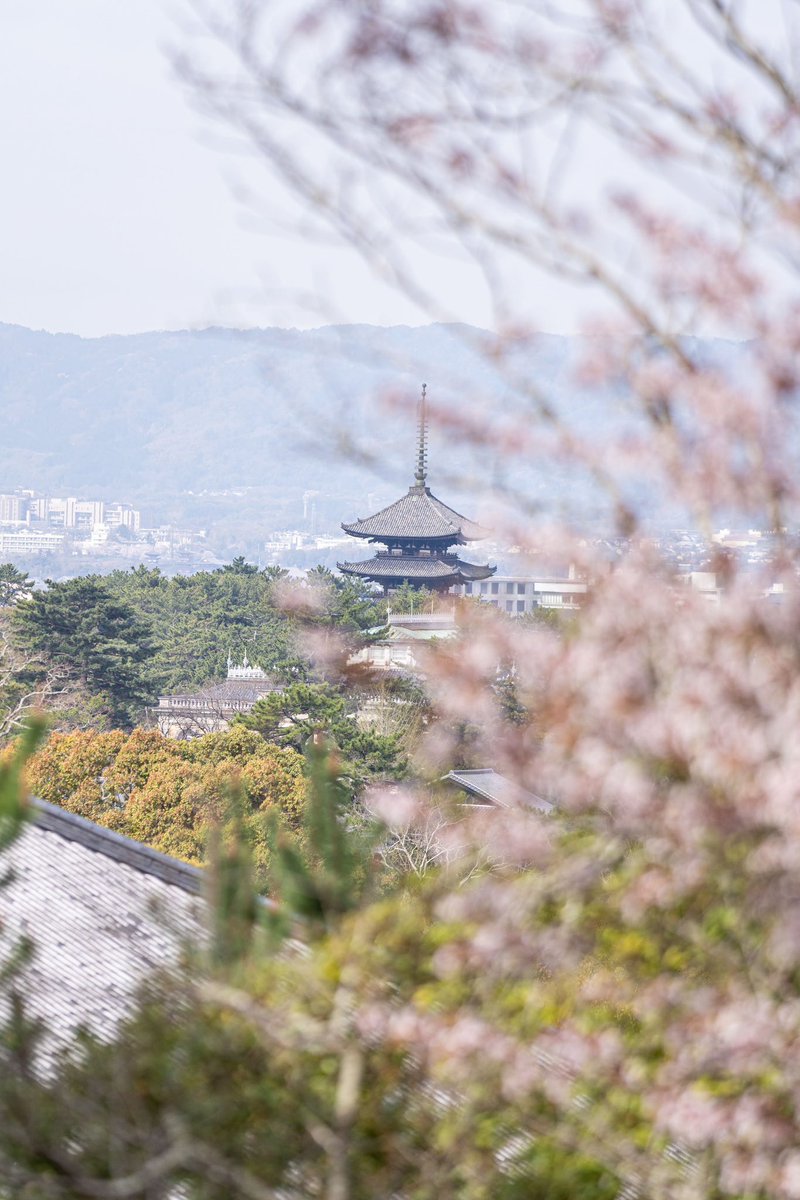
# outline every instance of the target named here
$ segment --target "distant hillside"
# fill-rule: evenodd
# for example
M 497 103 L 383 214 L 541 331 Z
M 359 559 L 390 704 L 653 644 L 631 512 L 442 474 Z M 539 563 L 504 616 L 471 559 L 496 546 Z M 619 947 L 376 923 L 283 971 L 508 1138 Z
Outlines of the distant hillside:
M 142 507 L 147 523 L 169 520 L 246 529 L 248 542 L 278 525 L 297 521 L 304 489 L 318 490 L 322 519 L 363 514 L 369 492 L 390 499 L 396 488 L 411 481 L 414 434 L 413 404 L 423 380 L 428 382 L 432 405 L 480 407 L 487 423 L 525 405 L 523 389 L 533 385 L 586 428 L 599 433 L 620 419 L 620 407 L 609 398 L 579 391 L 570 373 L 576 347 L 572 339 L 544 335 L 516 359 L 515 372 L 523 388 L 512 386 L 474 348 L 481 331 L 437 324 L 421 328 L 346 326 L 307 331 L 276 329 L 241 331 L 215 329 L 82 339 L 0 324 L 0 490 L 27 485 L 47 492 L 92 495 L 132 501 Z M 431 450 L 431 473 L 434 484 L 449 474 L 490 480 L 500 467 L 484 447 L 471 454 L 450 446 L 434 431 Z M 576 486 L 544 459 L 530 464 L 524 483 L 547 506 L 557 506 Z M 591 498 L 582 485 L 571 498 L 590 505 Z M 451 478 L 455 501 L 468 489 Z M 341 442 L 358 446 L 358 457 L 342 452 Z M 391 392 L 401 399 L 387 409 L 384 398 Z

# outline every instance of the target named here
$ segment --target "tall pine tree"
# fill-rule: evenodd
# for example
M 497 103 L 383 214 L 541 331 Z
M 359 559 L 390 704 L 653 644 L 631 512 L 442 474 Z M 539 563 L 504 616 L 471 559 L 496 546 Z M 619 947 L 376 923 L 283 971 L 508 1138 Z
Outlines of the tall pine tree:
M 130 728 L 139 711 L 153 697 L 146 666 L 153 653 L 148 628 L 138 619 L 130 606 L 116 598 L 98 577 L 89 576 L 60 582 L 47 581 L 47 589 L 37 593 L 15 610 L 15 622 L 18 638 L 24 647 L 42 654 L 51 662 L 65 667 L 84 684 L 96 702 L 99 713 L 113 726 Z

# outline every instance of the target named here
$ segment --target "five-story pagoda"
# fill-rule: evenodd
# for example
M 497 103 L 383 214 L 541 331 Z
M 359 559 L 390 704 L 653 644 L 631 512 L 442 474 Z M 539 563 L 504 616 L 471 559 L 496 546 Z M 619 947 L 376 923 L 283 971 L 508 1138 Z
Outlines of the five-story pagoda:
M 488 537 L 488 532 L 449 507 L 432 494 L 427 485 L 427 449 L 426 386 L 423 384 L 419 415 L 419 441 L 415 480 L 406 495 L 373 516 L 341 525 L 347 534 L 386 546 L 367 561 L 338 563 L 340 571 L 380 584 L 386 592 L 406 583 L 413 587 L 444 591 L 455 585 L 488 578 L 496 571 L 496 567 L 471 564 L 458 557 L 452 548 Z

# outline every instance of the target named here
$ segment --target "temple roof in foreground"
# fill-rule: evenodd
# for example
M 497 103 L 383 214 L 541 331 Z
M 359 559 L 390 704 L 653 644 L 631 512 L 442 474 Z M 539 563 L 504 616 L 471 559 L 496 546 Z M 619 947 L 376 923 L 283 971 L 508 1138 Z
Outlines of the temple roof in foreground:
M 384 580 L 399 584 L 406 580 L 429 581 L 433 586 L 479 580 L 489 578 L 497 568 L 468 563 L 454 556 L 438 556 L 379 554 L 366 561 L 338 563 L 338 568 L 345 573 L 369 579 Z
M 4 932 L 10 940 L 25 933 L 34 943 L 34 955 L 24 968 L 23 983 L 30 1016 L 41 1018 L 46 1026 L 45 1059 L 70 1040 L 77 1026 L 85 1026 L 100 1037 L 109 1037 L 134 1006 L 138 990 L 151 971 L 178 966 L 184 942 L 204 939 L 207 915 L 200 870 L 40 800 L 31 800 L 32 818 L 3 857 L 3 865 L 14 873 L 1 895 Z
M 342 528 L 349 534 L 382 542 L 387 540 L 424 540 L 439 539 L 462 543 L 482 539 L 488 536 L 488 531 L 451 508 L 436 497 L 424 483 L 413 484 L 402 498 L 370 517 L 361 518 L 352 523 L 343 523 Z

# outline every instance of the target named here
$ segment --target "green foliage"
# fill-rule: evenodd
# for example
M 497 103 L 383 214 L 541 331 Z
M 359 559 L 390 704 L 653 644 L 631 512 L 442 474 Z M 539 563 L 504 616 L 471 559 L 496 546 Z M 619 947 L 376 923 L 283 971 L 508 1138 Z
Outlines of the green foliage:
M 275 918 L 283 922 L 295 916 L 327 924 L 361 904 L 371 879 L 377 829 L 364 823 L 357 832 L 346 822 L 351 796 L 341 773 L 335 749 L 320 733 L 309 739 L 306 750 L 308 797 L 303 817 L 302 839 L 274 816 L 272 823 L 272 855 L 270 867 L 270 895 L 280 907 Z
M 530 715 L 528 711 L 520 701 L 515 679 L 512 674 L 506 673 L 497 682 L 494 687 L 495 695 L 506 720 L 513 725 L 523 726 L 529 723 Z
M 408 582 L 404 582 L 401 586 L 393 591 L 388 603 L 393 613 L 402 614 L 416 614 L 434 611 L 441 601 L 437 594 L 429 589 L 412 587 Z
M 528 626 L 550 630 L 567 635 L 574 634 L 578 626 L 579 618 L 579 613 L 572 611 L 562 611 L 555 608 L 538 607 L 520 617 L 515 619 L 519 621 L 523 627 Z
M 407 760 L 399 735 L 379 733 L 359 726 L 356 715 L 359 696 L 352 691 L 346 693 L 326 683 L 294 683 L 282 690 L 271 693 L 257 702 L 249 714 L 237 718 L 237 723 L 249 729 L 256 730 L 268 741 L 302 751 L 313 733 L 321 731 L 333 738 L 344 760 L 341 769 L 358 789 L 369 779 L 403 777 L 407 770 Z
M 170 577 L 143 566 L 126 572 L 118 571 L 106 577 L 105 584 L 122 602 L 128 604 L 147 627 L 154 649 L 151 670 L 155 688 L 161 694 L 204 684 L 225 674 L 227 657 L 241 658 L 246 651 L 250 660 L 279 677 L 291 677 L 308 669 L 295 647 L 296 622 L 282 611 L 276 600 L 274 574 L 267 574 L 240 559 L 217 571 Z
M 155 686 L 160 693 L 201 685 L 224 674 L 229 654 L 238 659 L 245 653 L 278 680 L 289 681 L 307 678 L 311 667 L 298 646 L 299 620 L 281 606 L 281 584 L 287 573 L 273 566 L 261 571 L 240 557 L 219 570 L 169 578 L 157 570 L 142 566 L 127 572 L 117 571 L 106 577 L 105 585 L 132 609 L 148 628 L 154 649 L 151 671 Z M 306 622 L 329 627 L 343 634 L 357 635 L 384 622 L 385 610 L 378 600 L 363 588 L 321 569 L 310 573 L 309 584 L 314 590 L 318 610 Z
M 208 853 L 209 869 L 208 895 L 211 914 L 211 960 L 221 966 L 238 963 L 249 953 L 259 913 L 259 904 L 248 820 L 250 805 L 248 797 L 240 783 L 232 782 L 229 790 L 227 810 L 224 821 L 212 827 Z
M 44 737 L 46 726 L 41 718 L 32 718 L 11 751 L 0 758 L 0 851 L 4 850 L 16 837 L 25 819 L 23 770 Z
M 0 564 L 0 607 L 10 606 L 20 599 L 27 597 L 33 591 L 33 581 L 28 574 L 10 563 Z
M 364 582 L 336 575 L 326 568 L 320 566 L 308 572 L 307 583 L 322 597 L 321 612 L 314 622 L 318 624 L 324 624 L 334 627 L 341 633 L 361 633 L 372 628 L 381 627 L 385 624 L 386 610 L 385 602 Z
M 305 798 L 303 760 L 295 751 L 269 745 L 256 733 L 239 727 L 224 733 L 213 734 L 186 742 L 166 738 L 156 731 L 139 729 L 127 737 L 123 732 L 80 731 L 67 734 L 54 733 L 27 765 L 27 778 L 31 790 L 44 799 L 172 855 L 197 863 L 205 861 L 209 832 L 229 814 L 233 797 L 241 796 L 239 812 L 257 869 L 264 871 L 270 853 L 262 815 L 274 809 L 281 812 L 289 829 L 300 827 Z
M 237 723 L 249 729 L 258 731 L 266 740 L 281 746 L 290 746 L 297 750 L 302 751 L 309 736 L 314 730 L 323 729 L 331 733 L 339 729 L 345 718 L 345 702 L 340 693 L 329 684 L 307 683 L 293 683 L 282 690 L 273 692 L 257 701 L 249 714 L 237 718 Z
M 23 647 L 46 658 L 50 662 L 66 668 L 97 698 L 99 711 L 110 724 L 129 728 L 142 707 L 152 698 L 152 682 L 147 667 L 152 651 L 148 628 L 125 602 L 117 599 L 103 581 L 96 577 L 89 576 L 58 583 L 48 580 L 46 590 L 37 592 L 15 610 L 14 619 L 19 640 Z
M 577 988 L 566 970 L 525 981 L 509 996 L 503 980 L 458 952 L 469 944 L 471 925 L 439 911 L 444 890 L 434 875 L 418 887 L 378 899 L 374 884 L 378 827 L 365 826 L 358 837 L 348 825 L 349 792 L 330 743 L 318 735 L 307 746 L 307 798 L 300 823 L 292 830 L 289 816 L 270 815 L 272 855 L 267 868 L 273 907 L 259 901 L 254 886 L 250 800 L 234 781 L 227 787 L 213 840 L 209 890 L 212 935 L 206 958 L 197 949 L 188 974 L 151 980 L 136 1011 L 111 1042 L 81 1034 L 43 1079 L 33 1070 L 41 1033 L 15 998 L 0 1036 L 0 1174 L 11 1196 L 138 1196 L 162 1200 L 179 1193 L 189 1200 L 227 1200 L 232 1196 L 332 1195 L 359 1200 L 394 1194 L 429 1200 L 521 1200 L 540 1195 L 559 1200 L 613 1200 L 620 1183 L 588 1147 L 575 1147 L 569 1126 L 561 1137 L 542 1095 L 507 1098 L 489 1070 L 455 1081 L 443 1064 L 403 1050 L 392 1037 L 365 1037 L 361 1022 L 370 1015 L 415 1012 L 446 1038 L 453 1022 L 473 1012 L 492 1018 L 500 1037 L 524 1036 L 538 1022 L 555 1020 L 575 1003 Z M 172 743 L 142 731 L 127 740 L 120 733 L 73 736 L 73 749 L 92 749 L 94 770 L 105 756 L 114 761 L 101 773 L 114 790 L 141 785 L 149 761 L 219 765 L 227 757 L 242 764 L 263 743 L 256 732 L 241 729 L 189 743 Z M 441 971 L 440 955 L 455 949 L 457 966 Z M 531 919 L 548 921 L 546 908 Z
M 20 834 L 27 816 L 25 801 L 26 791 L 24 776 L 24 768 L 44 736 L 46 727 L 42 718 L 31 718 L 13 749 L 0 757 L 0 854 L 10 846 Z M 10 1027 L 15 1028 L 16 1019 L 13 983 L 21 967 L 28 959 L 32 949 L 30 939 L 23 937 L 10 947 L 10 952 L 0 955 L 0 986 L 12 984 L 12 993 L 10 997 L 11 1018 Z M 0 892 L 14 880 L 13 872 L 5 872 L 0 859 Z
M 305 942 L 303 953 L 284 942 L 277 955 L 253 934 L 259 923 L 256 897 L 247 887 L 246 841 L 232 799 L 231 826 L 219 832 L 213 872 L 213 942 L 205 967 L 196 956 L 191 975 L 150 982 L 139 1008 L 110 1043 L 83 1035 L 44 1080 L 27 1069 L 37 1047 L 37 1031 L 17 1006 L 0 1042 L 0 1173 L 16 1195 L 58 1195 L 115 1195 L 141 1174 L 143 1187 L 123 1194 L 166 1200 L 179 1191 L 189 1200 L 227 1200 L 235 1196 L 332 1195 L 357 1200 L 400 1194 L 422 1200 L 526 1200 L 530 1195 L 565 1200 L 613 1200 L 620 1183 L 587 1148 L 546 1132 L 547 1107 L 541 1098 L 530 1104 L 505 1098 L 500 1088 L 452 1080 L 445 1065 L 403 1051 L 391 1037 L 364 1037 L 357 1023 L 372 1011 L 401 1014 L 412 1006 L 446 1034 L 453 1017 L 477 1001 L 497 1018 L 505 1004 L 504 1028 L 511 1035 L 528 1006 L 539 1014 L 550 997 L 535 979 L 509 1004 L 491 977 L 471 979 L 472 992 L 457 991 L 435 961 L 444 946 L 457 947 L 469 928 L 436 916 L 443 892 L 434 881 L 420 889 L 377 901 L 370 886 L 376 830 L 356 845 L 345 830 L 346 794 L 337 777 L 335 755 L 320 738 L 309 749 L 309 790 L 305 844 L 283 831 L 270 869 L 281 920 L 262 908 L 262 921 Z

